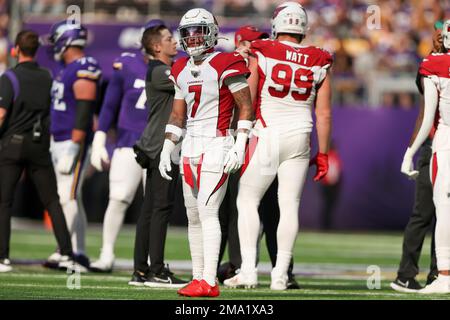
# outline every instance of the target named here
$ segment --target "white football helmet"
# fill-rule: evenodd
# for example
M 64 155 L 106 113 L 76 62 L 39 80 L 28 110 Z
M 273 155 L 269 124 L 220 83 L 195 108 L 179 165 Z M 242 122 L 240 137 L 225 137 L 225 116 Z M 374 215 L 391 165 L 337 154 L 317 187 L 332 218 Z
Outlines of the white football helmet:
M 178 30 L 180 37 L 181 45 L 183 49 L 189 56 L 194 57 L 200 56 L 217 44 L 219 30 L 217 21 L 213 14 L 206 10 L 201 8 L 194 8 L 185 13 L 180 22 Z
M 279 33 L 285 33 L 305 35 L 308 28 L 308 21 L 307 14 L 305 10 L 299 3 L 295 2 L 286 2 L 279 5 L 275 10 L 273 14 L 271 22 L 272 28 L 272 38 L 275 39 Z
M 442 38 L 444 47 L 448 50 L 450 50 L 450 19 L 449 19 L 444 22 L 442 32 Z

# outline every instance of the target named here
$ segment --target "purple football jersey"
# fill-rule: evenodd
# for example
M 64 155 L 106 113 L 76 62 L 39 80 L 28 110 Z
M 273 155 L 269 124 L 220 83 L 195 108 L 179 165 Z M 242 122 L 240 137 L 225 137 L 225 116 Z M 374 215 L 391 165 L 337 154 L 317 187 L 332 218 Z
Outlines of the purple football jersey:
M 117 147 L 132 147 L 139 138 L 146 125 L 149 111 L 147 105 L 147 101 L 145 89 L 145 79 L 147 70 L 147 66 L 142 55 L 131 53 L 123 53 L 120 57 L 116 59 L 113 65 L 114 71 L 110 82 L 106 91 L 104 102 L 102 106 L 99 118 L 99 130 L 107 132 L 118 114 L 117 132 L 118 134 Z
M 56 141 L 63 141 L 71 139 L 72 131 L 75 126 L 76 118 L 76 100 L 74 95 L 73 86 L 76 81 L 80 79 L 88 80 L 96 82 L 98 86 L 101 78 L 101 70 L 97 62 L 94 58 L 85 56 L 67 65 L 61 70 L 53 81 L 52 92 L 51 119 L 51 133 Z

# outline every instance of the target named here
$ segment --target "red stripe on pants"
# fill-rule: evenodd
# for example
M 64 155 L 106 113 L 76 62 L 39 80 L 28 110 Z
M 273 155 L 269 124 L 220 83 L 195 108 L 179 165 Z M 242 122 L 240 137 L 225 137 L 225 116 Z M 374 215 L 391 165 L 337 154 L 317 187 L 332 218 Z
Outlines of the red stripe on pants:
M 207 202 L 205 203 L 208 204 L 209 200 L 213 194 L 219 190 L 226 181 L 228 177 L 228 174 L 224 173 L 223 173 L 221 178 L 219 182 L 213 191 L 208 198 Z
M 433 156 L 433 160 L 432 167 L 433 165 L 432 172 L 432 182 L 433 188 L 435 183 L 438 170 L 437 153 L 434 153 Z
M 197 187 L 199 191 L 200 189 L 200 184 L 201 170 L 203 159 L 203 155 L 204 157 L 203 153 L 200 158 L 200 161 L 197 168 Z
M 185 182 L 193 189 L 194 189 L 194 182 L 193 173 L 190 164 L 190 160 L 188 157 L 184 157 L 183 160 L 183 165 Z
M 254 136 L 249 140 L 249 141 L 246 147 L 246 152 L 244 160 L 244 163 L 241 169 L 240 176 L 242 176 L 247 168 L 251 159 L 252 158 L 256 148 L 258 141 L 258 137 Z

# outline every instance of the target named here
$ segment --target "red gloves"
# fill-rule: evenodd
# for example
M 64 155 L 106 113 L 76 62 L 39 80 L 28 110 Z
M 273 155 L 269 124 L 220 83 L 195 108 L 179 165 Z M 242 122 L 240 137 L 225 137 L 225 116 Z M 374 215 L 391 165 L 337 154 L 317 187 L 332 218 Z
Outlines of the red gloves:
M 322 179 L 327 174 L 329 166 L 328 161 L 328 155 L 323 153 L 318 152 L 316 156 L 312 159 L 310 161 L 309 166 L 316 165 L 317 167 L 316 175 L 314 177 L 314 181 L 316 182 Z

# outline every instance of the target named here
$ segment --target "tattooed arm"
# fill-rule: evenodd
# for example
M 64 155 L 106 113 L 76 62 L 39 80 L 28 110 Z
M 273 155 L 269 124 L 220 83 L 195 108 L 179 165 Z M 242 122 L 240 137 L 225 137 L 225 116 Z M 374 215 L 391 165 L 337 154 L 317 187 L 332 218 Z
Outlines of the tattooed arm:
M 250 89 L 248 85 L 247 80 L 244 76 L 240 75 L 229 79 L 226 79 L 226 83 L 232 93 L 233 97 L 238 113 L 238 132 L 249 133 L 249 129 L 239 128 L 239 121 L 254 121 L 254 113 Z
M 181 130 L 185 125 L 186 115 L 186 103 L 184 99 L 174 99 L 172 112 L 169 118 L 168 125 L 178 128 Z M 176 134 L 172 132 L 166 132 L 165 135 L 165 139 L 171 140 L 172 142 L 177 143 L 181 137 Z
M 239 111 L 239 120 L 246 120 L 253 121 L 254 119 L 254 112 L 253 110 L 251 96 L 249 86 L 238 91 L 233 93 L 233 97 L 237 108 Z
M 254 113 L 252 103 L 250 90 L 246 78 L 241 75 L 232 78 L 226 83 L 232 93 L 236 108 L 239 113 L 236 139 L 235 143 L 228 153 L 225 162 L 224 172 L 228 174 L 235 172 L 241 167 L 244 161 L 246 145 L 249 133 L 253 126 Z

